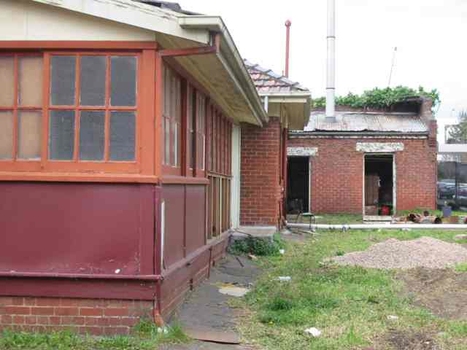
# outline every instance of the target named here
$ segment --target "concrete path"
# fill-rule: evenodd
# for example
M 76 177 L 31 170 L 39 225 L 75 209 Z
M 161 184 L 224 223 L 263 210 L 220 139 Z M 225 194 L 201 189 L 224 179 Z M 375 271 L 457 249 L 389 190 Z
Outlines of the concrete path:
M 227 255 L 218 266 L 212 268 L 210 279 L 195 289 L 174 317 L 173 321 L 179 322 L 187 334 L 193 333 L 219 336 L 229 338 L 235 337 L 239 340 L 239 336 L 236 327 L 236 318 L 234 310 L 230 307 L 228 303 L 232 296 L 221 294 L 219 291 L 220 285 L 227 284 L 240 287 L 249 287 L 256 279 L 260 272 L 259 268 L 251 261 L 246 258 Z M 245 350 L 252 348 L 243 345 L 231 345 L 212 342 L 204 342 L 194 341 L 193 343 L 181 345 L 171 345 L 161 348 L 161 350 Z

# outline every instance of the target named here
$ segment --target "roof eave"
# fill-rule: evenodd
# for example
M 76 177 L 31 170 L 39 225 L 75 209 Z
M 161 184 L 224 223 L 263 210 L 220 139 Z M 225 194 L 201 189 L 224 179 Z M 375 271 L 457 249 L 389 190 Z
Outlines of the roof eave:
M 183 16 L 179 17 L 179 25 L 185 29 L 203 29 L 208 31 L 221 33 L 222 37 L 221 48 L 221 53 L 217 54 L 229 74 L 246 100 L 252 112 L 255 119 L 260 126 L 268 122 L 268 115 L 264 108 L 259 95 L 238 51 L 238 50 L 230 34 L 221 17 L 217 16 L 197 15 L 192 16 Z

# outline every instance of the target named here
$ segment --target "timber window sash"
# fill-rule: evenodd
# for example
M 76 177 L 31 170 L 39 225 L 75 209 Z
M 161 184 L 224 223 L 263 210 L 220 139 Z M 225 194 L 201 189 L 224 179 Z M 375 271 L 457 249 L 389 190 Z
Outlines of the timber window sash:
M 138 93 L 142 52 L 99 52 L 95 51 L 87 52 L 68 51 L 64 52 L 45 51 L 45 52 L 0 53 L 0 170 L 66 171 L 99 170 L 112 172 L 122 170 L 132 172 L 138 171 L 138 110 L 141 103 Z
M 40 160 L 41 151 L 42 101 L 43 59 L 40 54 L 9 54 L 0 56 L 0 161 L 36 161 Z
M 163 80 L 163 93 L 164 97 L 163 102 L 163 123 L 164 145 L 164 149 L 163 164 L 170 167 L 177 168 L 181 168 L 181 146 L 182 124 L 182 80 L 173 70 L 166 65 L 164 65 Z
M 136 162 L 136 134 L 137 100 L 138 56 L 131 54 L 101 54 L 75 53 L 57 54 L 51 53 L 49 58 L 50 64 L 50 81 L 48 93 L 48 137 L 47 141 L 48 159 L 53 161 L 94 162 Z

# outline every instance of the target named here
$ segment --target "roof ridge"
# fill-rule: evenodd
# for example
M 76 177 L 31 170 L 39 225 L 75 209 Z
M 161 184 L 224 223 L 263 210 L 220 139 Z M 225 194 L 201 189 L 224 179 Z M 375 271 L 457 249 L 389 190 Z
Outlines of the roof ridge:
M 256 63 L 255 64 L 244 58 L 244 64 L 248 70 L 253 70 L 261 74 L 265 74 L 272 80 L 278 82 L 280 86 L 284 87 L 293 88 L 299 90 L 306 91 L 310 91 L 306 87 L 302 86 L 299 82 L 291 80 L 282 74 L 277 73 L 271 69 L 265 68 Z M 259 91 L 259 88 L 264 85 L 265 78 L 259 78 L 257 79 L 253 79 Z M 278 88 L 277 84 L 275 87 Z M 250 76 L 252 73 L 250 71 Z M 271 84 L 268 85 L 271 86 Z

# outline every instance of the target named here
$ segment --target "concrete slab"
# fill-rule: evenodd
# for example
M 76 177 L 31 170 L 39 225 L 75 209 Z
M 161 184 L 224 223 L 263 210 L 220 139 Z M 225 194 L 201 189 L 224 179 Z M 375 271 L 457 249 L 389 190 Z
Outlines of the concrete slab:
M 231 285 L 240 288 L 249 288 L 261 272 L 257 265 L 246 257 L 236 257 L 228 254 L 218 265 L 212 268 L 211 273 L 211 278 L 194 290 L 173 318 L 173 320 L 179 323 L 188 335 L 193 330 L 203 329 L 205 333 L 209 332 L 212 335 L 230 335 L 234 334 L 238 336 L 236 329 L 236 314 L 229 304 L 229 300 L 235 297 L 219 293 L 219 286 L 226 285 Z M 237 350 L 245 350 L 249 348 L 242 345 L 232 345 L 194 341 L 193 343 L 182 345 L 172 345 L 161 348 L 168 350 L 212 350 L 216 349 Z

